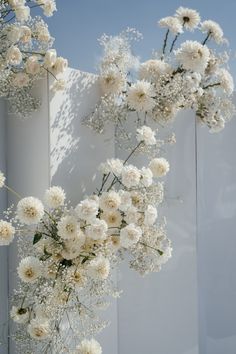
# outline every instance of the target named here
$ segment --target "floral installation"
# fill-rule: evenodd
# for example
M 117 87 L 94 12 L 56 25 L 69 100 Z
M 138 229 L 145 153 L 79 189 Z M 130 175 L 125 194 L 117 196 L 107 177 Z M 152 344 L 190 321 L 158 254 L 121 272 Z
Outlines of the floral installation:
M 0 0 L 0 93 L 0 97 L 6 98 L 10 103 L 10 108 L 12 112 L 22 117 L 27 117 L 40 106 L 40 100 L 34 97 L 31 93 L 32 88 L 37 80 L 43 77 L 48 73 L 55 78 L 54 84 L 52 86 L 52 90 L 58 90 L 64 88 L 64 83 L 58 76 L 66 69 L 68 64 L 66 59 L 58 56 L 55 49 L 52 49 L 54 39 L 51 36 L 47 25 L 40 16 L 31 17 L 31 9 L 38 7 L 42 9 L 45 16 L 50 17 L 57 10 L 55 0 Z
M 157 24 L 166 31 L 162 49 L 154 54 L 152 58 L 144 62 L 140 62 L 138 57 L 134 56 L 132 50 L 132 41 L 142 39 L 141 34 L 133 29 L 129 29 L 116 36 L 103 35 L 100 41 L 104 53 L 99 66 L 100 73 L 99 78 L 102 93 L 102 97 L 91 114 L 84 119 L 86 125 L 101 133 L 110 121 L 115 122 L 118 132 L 117 136 L 121 136 L 122 127 L 132 111 L 138 115 L 137 124 L 143 123 L 139 118 L 140 114 L 144 115 L 144 123 L 149 125 L 154 122 L 162 126 L 173 121 L 179 111 L 185 109 L 193 109 L 199 122 L 209 128 L 210 132 L 218 132 L 224 128 L 226 122 L 230 120 L 235 111 L 232 101 L 232 95 L 234 88 L 233 78 L 228 70 L 229 54 L 224 50 L 220 51 L 219 46 L 226 45 L 227 41 L 219 24 L 211 20 L 201 21 L 200 15 L 196 10 L 180 7 L 173 16 L 161 19 Z M 189 32 L 192 36 L 193 30 L 198 30 L 202 35 L 202 42 L 192 39 L 179 44 L 179 41 L 183 32 Z M 125 138 L 126 132 L 122 131 Z
M 163 157 L 153 157 L 151 153 L 141 169 L 130 163 L 131 157 L 153 149 L 157 152 L 167 142 L 158 138 L 156 132 L 145 126 L 136 131 L 136 145 L 125 160 L 111 158 L 98 167 L 102 175 L 100 188 L 93 194 L 80 201 L 75 208 L 66 201 L 66 194 L 60 186 L 53 186 L 45 191 L 44 202 L 34 197 L 22 198 L 5 183 L 5 176 L 0 172 L 0 187 L 5 187 L 20 199 L 16 207 L 16 212 L 12 206 L 4 213 L 5 217 L 0 223 L 0 246 L 8 245 L 17 237 L 20 260 L 17 270 L 20 280 L 19 287 L 14 293 L 10 315 L 16 327 L 11 336 L 15 341 L 18 353 L 54 353 L 101 354 L 103 349 L 93 337 L 109 324 L 99 318 L 99 311 L 108 307 L 108 296 L 118 297 L 120 293 L 113 280 L 112 270 L 117 268 L 127 253 L 130 267 L 142 275 L 152 272 L 158 272 L 171 256 L 172 248 L 166 233 L 166 220 L 158 214 L 158 208 L 164 199 L 164 186 L 162 179 L 169 171 L 169 162 Z

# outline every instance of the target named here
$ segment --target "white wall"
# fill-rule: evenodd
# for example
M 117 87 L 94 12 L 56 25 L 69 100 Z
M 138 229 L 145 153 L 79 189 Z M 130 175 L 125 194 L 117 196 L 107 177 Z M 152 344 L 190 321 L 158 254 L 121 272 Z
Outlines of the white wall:
M 236 210 L 235 165 L 234 155 L 235 141 L 234 135 L 235 121 L 218 135 L 210 135 L 205 129 L 198 129 L 197 155 L 195 149 L 195 122 L 192 112 L 186 112 L 178 117 L 174 127 L 177 137 L 177 144 L 167 153 L 171 163 L 171 171 L 167 180 L 167 196 L 163 213 L 167 216 L 168 222 L 169 236 L 173 241 L 174 250 L 173 257 L 160 273 L 144 278 L 139 277 L 124 264 L 118 276 L 119 285 L 125 292 L 117 304 L 115 300 L 110 309 L 104 316 L 112 321 L 111 326 L 105 330 L 99 339 L 104 347 L 104 354 L 234 354 L 236 345 L 235 310 L 234 302 L 236 291 L 233 273 L 235 266 L 235 250 L 234 223 Z M 95 172 L 98 164 L 110 156 L 120 155 L 114 143 L 113 130 L 108 127 L 106 136 L 98 136 L 81 125 L 81 119 L 92 110 L 100 95 L 96 76 L 69 69 L 65 75 L 68 85 L 65 91 L 49 97 L 47 80 L 41 82 L 36 92 L 44 101 L 40 111 L 36 112 L 30 120 L 23 122 L 13 117 L 7 117 L 7 129 L 0 127 L 0 134 L 7 130 L 7 142 L 0 136 L 0 169 L 4 167 L 5 155 L 3 146 L 7 146 L 7 155 L 9 183 L 23 195 L 34 195 L 42 198 L 43 191 L 52 183 L 62 185 L 72 203 L 77 203 L 84 194 L 92 192 L 99 182 Z M 9 277 L 11 290 L 15 283 L 16 249 L 14 245 L 10 248 L 10 266 Z M 6 296 L 7 280 L 4 276 L 5 285 L 0 287 L 1 311 L 5 310 L 7 302 Z M 0 249 L 4 256 L 0 258 L 0 273 L 6 275 L 6 249 Z M 198 260 L 198 285 L 197 280 L 196 256 Z M 2 208 L 6 201 L 1 193 Z M 11 343 L 10 353 L 14 354 L 14 347 Z M 199 219 L 196 231 L 196 214 Z M 196 211 L 196 191 L 198 202 Z M 201 319 L 198 323 L 198 312 Z M 196 170 L 198 177 L 196 186 Z M 1 354 L 7 353 L 0 349 Z

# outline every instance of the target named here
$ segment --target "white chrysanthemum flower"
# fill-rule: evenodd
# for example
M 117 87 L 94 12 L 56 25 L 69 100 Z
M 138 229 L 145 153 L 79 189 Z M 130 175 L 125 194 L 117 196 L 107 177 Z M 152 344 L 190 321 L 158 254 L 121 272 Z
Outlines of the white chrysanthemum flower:
M 133 206 L 132 206 L 125 212 L 125 216 L 124 218 L 126 222 L 126 223 L 130 224 L 134 224 L 138 223 L 139 217 L 140 219 L 140 214 L 137 208 Z
M 117 210 L 113 211 L 108 211 L 101 213 L 101 216 L 100 216 L 102 220 L 105 220 L 106 224 L 107 222 L 108 227 L 112 228 L 116 227 L 120 227 L 120 226 L 122 222 L 122 218 L 121 213 Z
M 141 174 L 139 170 L 134 166 L 132 165 L 124 166 L 124 167 L 122 171 L 122 184 L 126 187 L 128 188 L 135 187 L 139 184 L 141 176 Z
M 92 278 L 96 280 L 105 280 L 109 276 L 110 270 L 110 263 L 108 259 L 103 256 L 97 256 L 97 257 L 90 261 L 87 268 L 88 275 Z
M 35 35 L 36 35 L 38 40 L 41 42 L 46 42 L 46 43 L 50 41 L 51 37 L 48 29 L 44 24 L 40 23 L 36 23 L 35 28 L 35 32 L 36 30 Z
M 6 179 L 4 174 L 0 171 L 0 188 L 2 188 L 4 186 L 5 182 Z
M 17 20 L 21 21 L 19 22 L 23 22 L 27 21 L 30 16 L 30 8 L 27 6 L 18 6 L 14 8 L 15 15 Z
M 178 18 L 170 16 L 167 17 L 163 18 L 162 18 L 158 23 L 160 27 L 166 28 L 175 35 L 176 35 L 183 32 L 183 26 L 181 22 L 180 22 Z
M 160 77 L 160 76 L 164 75 L 169 74 L 173 71 L 170 65 L 162 60 L 152 59 L 141 64 L 139 70 L 139 75 L 140 79 L 153 82 L 157 82 Z
M 12 224 L 6 221 L 2 220 L 0 220 L 0 246 L 7 245 L 9 245 L 13 240 L 15 232 L 15 228 L 12 225 Z
M 127 97 L 127 102 L 130 109 L 133 109 L 139 112 L 146 112 L 150 111 L 154 108 L 155 104 L 155 100 L 154 99 L 155 95 L 155 91 L 154 88 L 151 83 L 148 82 L 143 80 L 138 80 L 137 82 L 132 85 L 131 86 L 128 90 Z
M 119 207 L 119 208 L 121 211 L 125 211 L 132 205 L 132 201 L 130 193 L 128 191 L 120 190 L 119 193 L 121 199 L 121 203 Z
M 104 71 L 101 75 L 99 79 L 100 83 L 103 93 L 107 95 L 112 94 L 118 94 L 125 90 L 126 86 L 126 79 L 123 73 L 118 70 L 117 68 L 113 68 L 111 67 Z
M 19 276 L 22 281 L 28 283 L 33 283 L 41 276 L 42 272 L 42 265 L 39 259 L 35 257 L 31 256 L 30 256 L 21 260 L 21 261 L 17 269 L 18 273 Z
M 155 145 L 156 143 L 155 133 L 150 127 L 146 126 L 142 126 L 142 127 L 137 129 L 137 141 L 139 142 L 143 141 L 146 145 Z
M 20 64 L 22 60 L 22 54 L 19 48 L 18 47 L 13 45 L 7 50 L 6 57 L 6 61 L 11 65 L 12 65 L 16 66 Z
M 191 70 L 202 73 L 206 68 L 209 60 L 210 58 L 210 52 L 207 46 L 200 43 L 196 41 L 191 41 L 187 40 L 189 41 L 184 42 L 179 49 L 175 52 L 176 56 L 176 58 L 181 65 L 182 65 L 184 69 L 189 70 Z
M 150 161 L 149 168 L 150 168 L 152 172 L 154 177 L 161 177 L 166 175 L 169 171 L 170 167 L 168 161 L 164 158 L 155 158 Z
M 44 57 L 44 65 L 46 69 L 51 69 L 52 67 L 56 62 L 57 57 L 57 53 L 55 49 L 51 49 L 47 51 Z
M 226 93 L 230 95 L 233 93 L 234 89 L 234 82 L 233 78 L 229 72 L 229 71 L 223 68 L 220 68 L 217 72 L 216 74 L 220 83 L 220 85 Z
M 186 29 L 191 31 L 195 29 L 199 24 L 201 20 L 199 13 L 195 10 L 187 8 L 181 7 L 179 7 L 176 11 L 176 17 L 180 22 Z
M 57 12 L 56 4 L 55 0 L 45 0 L 42 2 L 41 0 L 37 0 L 37 1 L 43 9 L 44 13 L 45 16 L 49 17 L 53 16 L 53 14 L 56 10 Z
M 152 171 L 148 168 L 142 167 L 141 172 L 141 183 L 146 187 L 150 187 L 152 185 L 153 181 L 153 175 Z
M 42 218 L 44 214 L 44 207 L 42 203 L 39 199 L 32 197 L 28 197 L 21 200 L 20 200 L 17 206 L 17 216 L 21 223 L 28 225 L 31 225 L 38 224 Z
M 102 349 L 100 345 L 95 339 L 88 340 L 84 339 L 77 348 L 76 353 L 77 354 L 102 354 Z
M 85 286 L 87 280 L 83 269 L 79 268 L 76 266 L 71 266 L 67 271 L 66 276 L 66 280 L 71 284 L 77 289 L 79 289 Z
M 27 59 L 25 67 L 26 71 L 28 74 L 35 75 L 39 73 L 41 69 L 41 66 L 38 60 L 37 56 L 31 56 Z
M 7 39 L 14 44 L 15 43 L 19 41 L 20 40 L 21 34 L 20 27 L 15 25 L 13 25 L 8 28 L 7 37 Z
M 142 236 L 142 232 L 141 228 L 136 226 L 136 225 L 131 223 L 125 227 L 120 231 L 120 242 L 122 247 L 127 248 L 131 247 L 137 243 L 141 237 Z
M 107 232 L 108 228 L 107 223 L 103 220 L 95 219 L 92 223 L 92 224 L 87 227 L 86 228 L 86 235 L 90 238 L 94 240 L 104 240 L 107 236 Z
M 64 205 L 65 197 L 65 193 L 63 189 L 59 186 L 54 186 L 45 191 L 45 201 L 48 207 L 53 208 L 57 208 L 63 205 Z
M 207 33 L 211 39 L 212 38 L 217 43 L 219 44 L 222 43 L 224 34 L 222 29 L 219 24 L 214 21 L 210 20 L 206 20 L 201 24 L 201 28 L 202 32 Z
M 56 60 L 51 69 L 52 72 L 55 76 L 60 74 L 64 72 L 68 67 L 68 60 L 62 57 L 57 57 Z
M 80 255 L 81 251 L 81 247 L 84 245 L 86 237 L 82 230 L 79 230 L 74 238 L 70 239 L 65 239 L 64 243 L 63 244 L 63 249 L 60 253 L 63 258 L 69 260 L 75 259 L 76 258 Z
M 154 206 L 150 205 L 149 204 L 145 210 L 144 215 L 144 224 L 150 226 L 154 224 L 157 218 L 157 210 Z
M 95 218 L 98 213 L 98 202 L 94 200 L 90 199 L 85 199 L 78 204 L 75 210 L 79 218 L 83 219 L 84 220 L 89 221 Z
M 27 26 L 21 26 L 20 29 L 20 41 L 25 44 L 30 42 L 31 40 L 32 33 L 30 28 Z
M 113 211 L 118 209 L 120 205 L 121 202 L 120 197 L 118 193 L 114 191 L 109 191 L 111 192 L 104 192 L 101 196 L 99 201 L 99 205 L 102 210 L 105 211 Z
M 62 217 L 57 226 L 58 230 L 58 234 L 61 238 L 66 239 L 74 239 L 77 235 L 80 229 L 80 226 L 75 217 L 70 215 L 65 215 L 67 216 Z
M 9 5 L 13 8 L 14 8 L 25 5 L 25 1 L 27 0 L 8 0 Z
M 109 171 L 110 172 L 116 175 L 116 176 L 120 176 L 121 173 L 123 168 L 123 161 L 117 158 L 116 159 L 112 158 L 113 159 L 109 159 L 106 161 L 107 167 Z
M 28 326 L 27 330 L 30 336 L 34 339 L 39 340 L 43 340 L 49 337 L 50 333 L 50 327 L 49 322 L 45 321 L 40 321 L 36 319 L 33 319 Z
M 12 81 L 12 85 L 16 87 L 21 88 L 28 86 L 30 80 L 28 75 L 25 73 L 23 72 L 20 72 L 16 73 L 13 77 Z
M 10 312 L 10 316 L 14 322 L 21 324 L 24 324 L 28 322 L 29 320 L 29 312 L 27 308 L 24 308 L 13 306 Z

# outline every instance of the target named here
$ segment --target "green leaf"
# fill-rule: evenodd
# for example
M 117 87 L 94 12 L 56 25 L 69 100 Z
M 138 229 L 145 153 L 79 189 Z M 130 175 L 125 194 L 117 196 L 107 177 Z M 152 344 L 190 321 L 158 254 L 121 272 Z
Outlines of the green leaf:
M 38 234 L 37 232 L 34 236 L 33 242 L 33 245 L 40 241 L 41 237 L 42 239 L 42 234 L 38 232 Z

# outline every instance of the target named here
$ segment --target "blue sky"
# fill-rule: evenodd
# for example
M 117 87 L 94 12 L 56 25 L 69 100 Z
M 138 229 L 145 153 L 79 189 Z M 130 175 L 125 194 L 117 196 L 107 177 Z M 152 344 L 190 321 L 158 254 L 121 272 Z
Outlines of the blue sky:
M 236 26 L 235 22 L 236 10 L 236 0 L 183 0 L 181 1 L 175 0 L 84 0 L 57 0 L 57 6 L 58 10 L 52 18 L 47 19 L 52 34 L 56 39 L 55 46 L 59 54 L 68 58 L 70 67 L 77 68 L 83 71 L 95 72 L 100 50 L 97 40 L 103 33 L 112 34 L 116 34 L 128 27 L 134 27 L 143 33 L 144 39 L 136 46 L 135 51 L 142 59 L 146 59 L 150 56 L 153 49 L 158 49 L 162 44 L 164 32 L 156 24 L 161 17 L 172 15 L 177 7 L 184 6 L 197 9 L 200 13 L 203 19 L 211 19 L 220 23 L 224 30 L 226 36 L 230 41 L 232 53 L 236 53 Z M 231 64 L 234 76 L 236 77 L 236 61 Z

